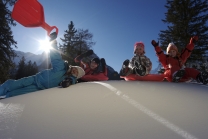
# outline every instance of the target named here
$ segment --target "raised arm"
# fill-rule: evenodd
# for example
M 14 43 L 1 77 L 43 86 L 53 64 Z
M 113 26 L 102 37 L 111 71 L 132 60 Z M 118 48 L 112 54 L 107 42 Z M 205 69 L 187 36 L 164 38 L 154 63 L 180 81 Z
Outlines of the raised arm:
M 183 50 L 181 54 L 181 58 L 183 62 L 184 64 L 188 58 L 189 56 L 190 58 L 191 53 L 194 48 L 194 45 L 197 40 L 198 42 L 198 36 L 193 36 L 193 38 L 192 36 L 188 45 L 187 43 L 187 45 L 184 50 Z
M 163 51 L 159 46 L 159 41 L 157 42 L 154 40 L 153 39 L 151 43 L 154 47 L 156 52 L 156 54 L 159 60 L 163 66 L 164 67 L 166 67 L 166 56 Z

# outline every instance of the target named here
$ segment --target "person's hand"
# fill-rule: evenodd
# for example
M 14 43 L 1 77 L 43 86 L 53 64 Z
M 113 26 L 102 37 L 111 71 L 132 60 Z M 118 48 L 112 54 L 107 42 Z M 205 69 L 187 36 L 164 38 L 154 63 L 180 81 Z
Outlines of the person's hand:
M 86 51 L 85 53 L 81 54 L 83 57 L 87 57 L 93 54 L 94 53 L 93 50 L 89 49 L 91 50 Z
M 154 47 L 159 46 L 159 41 L 157 42 L 154 40 L 152 40 L 151 43 Z
M 50 41 L 49 39 L 50 42 L 56 39 L 57 38 L 57 34 L 58 33 L 54 32 L 50 34 Z
M 67 78 L 63 80 L 60 84 L 60 86 L 62 86 L 64 88 L 69 87 L 72 83 L 72 79 L 71 78 Z
M 123 62 L 123 66 L 124 65 L 127 67 L 128 66 L 130 61 L 127 59 Z
M 190 43 L 196 43 L 198 40 L 198 36 L 193 36 L 192 38 L 191 36 Z
M 91 50 L 91 49 L 87 51 L 76 57 L 76 61 L 78 62 L 85 57 L 87 57 L 93 54 L 94 53 L 93 50 Z

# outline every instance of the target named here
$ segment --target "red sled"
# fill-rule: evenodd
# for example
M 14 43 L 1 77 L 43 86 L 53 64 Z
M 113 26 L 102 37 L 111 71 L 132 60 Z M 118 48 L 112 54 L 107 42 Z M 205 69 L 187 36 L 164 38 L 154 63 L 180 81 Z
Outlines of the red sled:
M 55 26 L 49 26 L 45 21 L 44 14 L 44 10 L 42 5 L 36 0 L 19 0 L 15 3 L 14 7 L 12 11 L 11 17 L 15 20 L 22 25 L 26 27 L 41 27 L 43 28 L 47 31 L 48 37 L 50 33 L 53 29 L 55 29 L 57 34 L 58 34 L 58 28 Z
M 135 74 L 131 74 L 127 76 L 121 76 L 121 78 L 123 78 L 127 81 L 162 81 L 160 82 L 164 81 L 164 74 L 149 74 L 145 76 L 139 76 Z

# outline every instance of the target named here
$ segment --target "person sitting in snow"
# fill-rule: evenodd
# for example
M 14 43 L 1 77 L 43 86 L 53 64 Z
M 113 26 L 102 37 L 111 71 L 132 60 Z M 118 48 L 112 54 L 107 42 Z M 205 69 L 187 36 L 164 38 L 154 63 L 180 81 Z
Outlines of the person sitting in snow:
M 152 63 L 149 58 L 144 55 L 145 53 L 144 47 L 144 43 L 142 42 L 136 42 L 134 46 L 134 55 L 130 62 L 128 59 L 123 62 L 123 65 L 121 70 L 120 71 L 120 75 L 123 76 L 127 76 L 131 74 L 135 74 L 139 76 L 144 76 L 150 73 L 150 72 L 152 68 Z
M 76 80 L 82 77 L 85 73 L 83 69 L 81 67 L 77 66 L 69 66 L 68 63 L 64 62 L 62 59 L 61 55 L 57 50 L 57 43 L 55 39 L 57 38 L 57 34 L 55 32 L 50 34 L 50 42 L 53 48 L 53 49 L 50 50 L 50 56 L 52 68 L 51 69 L 47 69 L 40 72 L 35 75 L 27 77 L 22 78 L 17 80 L 14 80 L 10 79 L 4 82 L 0 87 L 0 98 L 6 98 L 19 95 L 33 92 L 45 89 L 56 87 L 60 85 L 64 88 L 76 83 L 77 82 Z
M 164 73 L 165 77 L 169 82 L 173 82 L 186 81 L 192 78 L 204 84 L 206 84 L 208 81 L 208 73 L 206 72 L 201 72 L 201 73 L 197 70 L 193 68 L 184 68 L 184 64 L 188 58 L 191 54 L 191 52 L 194 48 L 194 44 L 197 40 L 198 42 L 198 36 L 192 36 L 189 43 L 182 52 L 181 55 L 178 51 L 178 49 L 174 43 L 169 43 L 169 44 L 166 51 L 167 53 L 167 55 L 165 54 L 159 46 L 159 42 L 157 42 L 154 40 L 151 42 L 155 49 L 156 53 L 157 57 L 158 55 L 159 60 L 164 68 L 165 68 L 165 72 Z
M 108 80 L 107 71 L 106 63 L 104 58 L 98 59 L 100 58 L 96 57 L 89 59 L 90 56 L 94 54 L 93 50 L 88 50 L 88 51 L 82 54 L 77 56 L 74 60 L 76 61 L 74 62 L 80 63 L 80 66 L 84 69 L 85 73 L 86 74 L 77 81 L 79 82 L 96 81 L 104 81 Z

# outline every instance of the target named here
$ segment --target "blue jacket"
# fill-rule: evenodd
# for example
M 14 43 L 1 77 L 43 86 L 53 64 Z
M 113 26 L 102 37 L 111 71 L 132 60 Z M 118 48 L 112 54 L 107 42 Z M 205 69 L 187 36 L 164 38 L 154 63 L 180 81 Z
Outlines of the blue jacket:
M 8 80 L 0 86 L 0 96 L 3 96 L 10 97 L 22 94 L 24 94 L 37 91 L 40 90 L 51 88 L 59 86 L 59 83 L 64 80 L 67 76 L 65 74 L 69 68 L 68 63 L 67 64 L 63 61 L 60 52 L 55 48 L 57 47 L 56 44 L 53 44 L 53 49 L 50 50 L 50 56 L 52 68 L 51 69 L 47 69 L 40 72 L 35 75 L 27 77 L 22 78 L 17 80 L 8 79 L 10 80 Z M 72 85 L 76 83 L 76 78 L 73 76 L 69 77 L 73 79 Z

